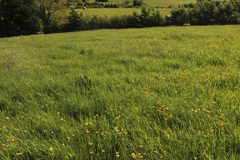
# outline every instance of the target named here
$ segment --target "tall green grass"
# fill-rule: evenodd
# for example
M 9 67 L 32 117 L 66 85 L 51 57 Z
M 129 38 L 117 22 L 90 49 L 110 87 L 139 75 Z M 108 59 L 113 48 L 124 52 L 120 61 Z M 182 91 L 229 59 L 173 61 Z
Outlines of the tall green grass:
M 239 26 L 174 27 L 115 30 L 103 30 L 57 34 L 24 36 L 0 39 L 0 134 L 0 159 L 114 159 L 198 159 L 239 159 L 240 147 L 239 125 L 240 121 L 239 96 L 239 77 L 239 37 L 240 33 Z

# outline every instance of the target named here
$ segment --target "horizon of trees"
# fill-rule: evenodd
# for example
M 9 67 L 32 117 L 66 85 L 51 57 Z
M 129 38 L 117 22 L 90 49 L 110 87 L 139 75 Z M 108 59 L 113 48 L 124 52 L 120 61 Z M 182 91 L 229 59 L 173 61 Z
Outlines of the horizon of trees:
M 69 2 L 73 5 L 77 5 L 76 0 L 4 0 L 0 0 L 0 37 L 6 37 L 24 35 L 34 34 L 37 32 L 42 31 L 45 33 L 64 32 L 78 30 L 85 30 L 109 28 L 134 28 L 156 26 L 178 25 L 182 25 L 189 22 L 192 25 L 227 24 L 240 24 L 240 0 L 219 1 L 211 0 L 197 0 L 197 4 L 187 4 L 181 5 L 171 11 L 171 16 L 163 17 L 157 9 L 143 7 L 140 15 L 135 12 L 131 15 L 120 16 L 118 17 L 114 16 L 109 18 L 105 17 L 100 17 L 96 15 L 90 18 L 83 17 L 82 13 L 79 14 L 72 8 L 68 16 L 66 13 L 69 8 Z M 138 0 L 138 2 L 143 2 L 142 0 Z

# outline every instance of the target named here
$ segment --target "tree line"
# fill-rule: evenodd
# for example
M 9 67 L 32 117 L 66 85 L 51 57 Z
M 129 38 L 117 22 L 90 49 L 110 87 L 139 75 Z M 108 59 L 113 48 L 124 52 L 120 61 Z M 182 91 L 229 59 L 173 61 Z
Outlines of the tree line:
M 134 12 L 130 15 L 116 16 L 109 17 L 105 16 L 99 16 L 95 15 L 91 17 L 84 16 L 83 13 L 78 13 L 73 7 L 68 14 L 69 5 L 67 4 L 76 2 L 73 0 L 12 0 L 0 0 L 0 37 L 5 37 L 34 34 L 40 31 L 47 33 L 66 32 L 71 31 L 99 29 L 106 29 L 135 28 L 159 26 L 179 25 L 183 25 L 187 23 L 193 25 L 234 24 L 240 24 L 240 0 L 219 1 L 207 0 L 197 0 L 196 4 L 184 4 L 170 11 L 171 15 L 165 16 L 161 15 L 159 10 L 152 8 L 141 7 L 141 13 Z
M 100 3 L 103 2 L 108 2 L 108 0 L 95 0 L 95 2 L 91 2 L 91 3 L 87 0 L 81 0 L 83 1 L 75 0 L 76 2 L 74 3 L 74 7 L 75 9 L 79 9 L 84 7 L 91 8 L 137 8 L 143 5 L 146 5 L 143 2 L 143 0 L 135 0 L 131 1 L 127 0 L 122 2 L 123 3 Z M 69 7 L 73 4 L 69 2 L 68 1 L 68 5 Z

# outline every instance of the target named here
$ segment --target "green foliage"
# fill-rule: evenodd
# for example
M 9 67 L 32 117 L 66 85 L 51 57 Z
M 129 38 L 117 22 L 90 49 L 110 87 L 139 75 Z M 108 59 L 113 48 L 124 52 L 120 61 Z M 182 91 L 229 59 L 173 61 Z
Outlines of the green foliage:
M 39 17 L 40 17 L 43 28 L 44 33 L 50 33 L 59 31 L 62 22 L 64 22 L 67 18 L 66 14 L 65 13 L 67 9 L 68 9 L 67 4 L 68 1 L 64 0 L 40 0 L 38 1 L 39 9 Z
M 110 22 L 109 26 L 112 28 L 118 29 L 125 28 L 129 28 L 130 24 L 131 19 L 132 21 L 132 16 L 130 15 L 126 16 L 128 15 L 125 15 L 121 16 L 114 16 L 110 18 Z
M 33 34 L 39 31 L 40 29 L 40 25 L 39 20 L 37 7 L 35 1 L 36 0 L 11 0 L 13 1 L 5 0 L 1 0 L 0 3 L 0 28 L 1 32 L 0 33 L 0 37 L 15 36 L 21 35 L 22 34 L 24 35 Z
M 179 8 L 181 9 L 173 9 L 171 12 L 171 24 L 176 25 L 183 25 L 185 23 L 189 23 L 188 21 L 189 17 L 188 10 L 184 8 Z
M 86 29 L 99 29 L 110 28 L 110 24 L 111 22 L 107 17 L 103 17 L 95 15 L 92 17 L 92 18 L 87 21 L 86 22 Z
M 68 16 L 65 15 L 67 2 L 72 4 L 76 2 L 63 0 L 55 1 L 39 0 L 39 5 L 37 9 L 36 5 L 31 6 L 33 10 L 28 10 L 26 6 L 13 3 L 18 9 L 14 10 L 14 13 L 10 12 L 10 9 L 5 9 L 12 6 L 7 0 L 3 0 L 0 13 L 0 17 L 2 32 L 0 36 L 3 37 L 7 35 L 11 36 L 23 34 L 32 34 L 39 30 L 41 25 L 43 31 L 46 33 L 63 32 L 77 30 L 85 30 L 110 28 L 135 28 L 159 26 L 176 25 L 185 25 L 189 23 L 192 25 L 203 25 L 226 24 L 236 24 L 240 23 L 240 3 L 238 0 L 222 1 L 200 1 L 196 4 L 191 3 L 189 4 L 184 4 L 176 8 L 171 11 L 171 16 L 167 16 L 163 17 L 160 13 L 160 11 L 150 7 L 141 7 L 141 13 L 133 12 L 133 15 L 116 16 L 110 17 L 105 15 L 103 16 L 96 15 L 92 16 L 83 16 L 83 13 L 78 13 L 73 9 L 70 11 Z M 83 4 L 78 1 L 78 7 L 89 6 L 100 8 L 106 7 L 117 8 L 121 7 L 120 4 L 105 4 L 96 2 L 92 3 L 87 2 Z M 16 13 L 25 11 L 29 14 L 23 18 L 23 14 Z M 11 17 L 12 21 L 7 20 L 5 17 Z M 2 7 L 5 5 L 5 1 L 6 1 L 9 6 Z M 23 2 L 20 0 L 13 0 L 17 2 Z M 36 8 L 34 14 L 30 14 Z M 130 5 L 126 7 L 132 7 L 132 5 Z M 35 2 L 31 0 L 28 2 Z M 41 24 L 39 22 L 39 17 Z
M 177 25 L 182 25 L 185 23 L 189 23 L 193 25 L 203 25 L 224 24 L 236 24 L 240 23 L 239 18 L 239 1 L 235 0 L 230 0 L 232 1 L 225 1 L 221 2 L 217 1 L 199 1 L 197 5 L 195 5 L 193 9 L 186 9 L 182 7 L 171 11 L 172 16 L 171 16 L 170 20 L 172 24 Z
M 67 7 L 71 7 L 72 3 L 69 1 L 67 1 L 66 5 Z
M 161 17 L 159 10 L 155 10 L 154 8 L 150 8 L 142 7 L 141 9 L 141 13 L 139 17 L 141 26 L 145 27 L 156 26 L 160 26 L 164 25 L 164 19 L 162 15 Z
M 226 24 L 228 23 L 233 24 L 240 23 L 240 21 L 238 20 L 240 17 L 240 10 L 238 9 L 237 8 L 237 4 L 234 4 L 231 2 L 226 2 L 223 4 L 219 4 L 218 8 L 218 12 L 216 14 L 216 18 L 219 24 Z M 238 2 L 239 7 L 240 2 Z M 235 2 L 237 3 L 237 1 Z
M 78 30 L 83 28 L 84 22 L 83 14 L 82 11 L 79 15 L 75 10 L 75 9 L 72 8 L 70 14 L 69 12 L 68 20 L 70 23 L 70 29 L 73 30 Z
M 132 3 L 128 0 L 124 2 L 126 5 L 130 5 L 128 4 Z
M 79 25 L 76 25 L 77 20 L 75 20 L 79 17 L 75 11 L 71 11 L 70 16 L 68 16 L 73 18 L 68 20 L 75 24 L 70 26 L 78 27 L 74 29 L 68 26 L 68 30 L 78 30 L 93 29 L 116 28 L 136 28 L 156 26 L 175 25 L 182 25 L 190 23 L 192 25 L 227 24 L 236 24 L 240 22 L 239 11 L 239 2 L 235 0 L 232 0 L 228 2 L 206 1 L 200 2 L 195 5 L 191 4 L 185 4 L 179 7 L 181 8 L 176 8 L 171 11 L 171 16 L 167 16 L 163 17 L 160 13 L 159 10 L 155 10 L 154 8 L 141 7 L 141 13 L 139 14 L 135 12 L 131 15 L 118 16 L 108 17 L 106 15 L 102 17 L 97 15 L 84 17 L 81 14 L 80 17 L 81 21 Z M 89 5 L 86 2 L 85 5 Z
M 133 0 L 133 6 L 139 6 L 143 5 L 143 0 Z
M 137 28 L 155 26 L 163 26 L 164 24 L 164 19 L 163 17 L 157 9 L 151 8 L 142 7 L 141 10 L 141 14 L 136 13 L 138 12 L 133 12 L 133 14 L 131 15 L 125 16 L 127 15 L 119 16 L 115 16 L 108 18 L 107 16 L 103 17 L 95 15 L 90 19 L 87 16 L 85 23 L 86 30 L 87 29 L 94 29 L 113 28 L 117 28 L 115 29 L 124 28 Z

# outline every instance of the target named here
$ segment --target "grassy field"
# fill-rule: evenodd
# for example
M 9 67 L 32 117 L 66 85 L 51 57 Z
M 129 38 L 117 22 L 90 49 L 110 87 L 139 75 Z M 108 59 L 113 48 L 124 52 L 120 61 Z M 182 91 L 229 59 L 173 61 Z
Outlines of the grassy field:
M 169 5 L 173 5 L 175 6 L 183 4 L 194 3 L 197 1 L 195 0 L 143 0 L 143 2 L 149 6 L 158 6 L 162 7 L 160 6 L 168 7 Z
M 141 10 L 140 8 L 89 8 L 85 10 L 81 9 L 76 9 L 79 13 L 82 12 L 83 12 L 84 16 L 91 16 L 95 15 L 102 16 L 107 16 L 109 17 L 114 16 L 124 15 L 129 15 L 133 13 L 133 11 L 135 11 L 140 14 Z M 183 4 L 194 3 L 197 1 L 193 0 L 167 0 L 169 1 L 163 0 L 165 1 L 159 0 L 148 0 L 143 2 L 149 7 L 152 6 L 167 7 L 170 5 L 177 6 Z M 170 14 L 171 9 L 165 8 L 167 9 L 159 9 L 161 14 L 165 16 Z M 105 3 L 111 3 L 115 4 L 116 3 L 121 3 L 126 1 L 124 0 L 118 0 L 120 1 L 112 0 L 108 0 L 110 1 Z M 94 2 L 96 1 L 91 0 L 88 2 Z
M 0 39 L 0 78 L 0 159 L 104 159 L 139 159 L 154 160 L 163 159 L 167 160 L 180 159 L 240 159 L 240 110 L 239 106 L 240 60 L 239 40 L 240 33 L 239 26 L 233 26 L 170 27 L 135 29 L 113 30 L 102 30 L 56 34 L 24 36 Z
M 78 13 L 83 12 L 83 15 L 86 16 L 90 16 L 90 17 L 94 15 L 103 16 L 111 17 L 112 16 L 130 15 L 135 11 L 140 14 L 141 12 L 141 8 L 112 8 L 108 9 L 104 8 L 100 9 L 102 8 L 92 8 L 84 10 L 82 9 L 76 9 L 76 10 Z M 170 13 L 171 9 L 159 9 L 160 12 L 163 16 L 171 14 Z
M 143 0 L 143 3 L 149 6 L 155 6 L 164 7 L 168 7 L 169 5 L 173 5 L 175 6 L 183 4 L 194 3 L 197 1 L 195 0 Z M 120 3 L 127 1 L 125 0 L 108 0 L 110 1 L 105 3 L 118 3 L 122 4 Z M 91 0 L 88 2 L 95 2 L 95 0 Z M 131 0 L 130 2 L 132 2 Z

